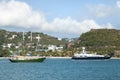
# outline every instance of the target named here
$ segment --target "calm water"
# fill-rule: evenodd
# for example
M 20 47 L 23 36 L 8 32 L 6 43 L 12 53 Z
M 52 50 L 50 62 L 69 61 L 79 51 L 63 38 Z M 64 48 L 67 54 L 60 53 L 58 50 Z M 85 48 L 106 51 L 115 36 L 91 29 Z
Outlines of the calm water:
M 120 59 L 105 60 L 89 61 L 76 61 L 69 59 L 46 59 L 45 62 L 41 63 L 14 63 L 8 62 L 10 61 L 6 59 L 2 59 L 1 61 L 0 59 L 0 80 L 120 80 Z

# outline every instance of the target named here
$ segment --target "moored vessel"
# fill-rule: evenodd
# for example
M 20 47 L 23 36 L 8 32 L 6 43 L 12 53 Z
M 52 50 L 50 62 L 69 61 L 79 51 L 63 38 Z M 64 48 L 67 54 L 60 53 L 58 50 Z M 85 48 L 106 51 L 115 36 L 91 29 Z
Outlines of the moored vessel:
M 102 59 L 110 59 L 112 57 L 104 55 L 93 54 L 89 54 L 85 51 L 85 47 L 82 47 L 82 52 L 80 53 L 75 53 L 73 57 L 72 58 L 72 59 L 79 60 L 89 60 Z
M 26 56 L 21 56 L 21 55 L 14 55 L 10 57 L 9 59 L 11 62 L 43 62 L 47 58 L 43 56 L 31 56 L 31 54 L 28 54 Z M 31 42 L 32 42 L 32 32 L 31 32 Z M 24 43 L 24 33 L 23 33 L 23 43 Z M 38 43 L 40 38 L 39 35 L 38 36 L 39 38 L 38 38 Z M 22 51 L 24 51 L 23 49 Z M 39 44 L 37 43 L 37 44 Z M 37 46 L 36 46 L 37 47 Z M 23 48 L 24 48 L 24 47 Z M 37 49 L 37 48 L 36 48 Z M 36 51 L 37 51 L 37 50 Z
M 9 60 L 12 62 L 43 62 L 46 58 L 45 57 L 33 56 L 14 56 L 13 58 L 12 56 Z

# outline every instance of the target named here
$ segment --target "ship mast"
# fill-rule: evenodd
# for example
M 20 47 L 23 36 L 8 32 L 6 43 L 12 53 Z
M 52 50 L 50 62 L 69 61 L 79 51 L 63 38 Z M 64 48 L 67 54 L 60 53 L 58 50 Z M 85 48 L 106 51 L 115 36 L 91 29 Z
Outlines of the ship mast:
M 31 30 L 30 37 L 30 54 L 32 51 L 32 32 Z
M 24 38 L 24 33 L 23 31 L 23 35 L 22 46 L 23 50 L 24 48 L 24 44 L 25 36 Z
M 40 41 L 40 38 L 39 33 L 37 37 L 36 37 L 38 41 L 37 42 L 36 46 L 36 50 L 37 52 L 37 47 Z
M 31 35 L 30 37 L 31 39 L 31 43 L 32 41 L 32 32 L 31 32 L 30 36 Z

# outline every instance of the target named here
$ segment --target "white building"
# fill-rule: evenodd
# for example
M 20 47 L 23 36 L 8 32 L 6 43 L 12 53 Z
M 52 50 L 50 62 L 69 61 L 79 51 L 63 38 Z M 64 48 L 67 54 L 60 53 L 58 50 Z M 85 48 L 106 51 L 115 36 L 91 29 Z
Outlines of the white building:
M 12 39 L 13 39 L 18 36 L 16 35 L 12 35 Z
M 55 51 L 59 51 L 63 50 L 63 47 L 58 47 L 55 45 L 49 45 L 48 47 L 48 51 L 51 50 L 54 52 Z
M 7 39 L 10 39 L 11 40 L 15 38 L 16 37 L 18 36 L 16 35 L 13 35 Z

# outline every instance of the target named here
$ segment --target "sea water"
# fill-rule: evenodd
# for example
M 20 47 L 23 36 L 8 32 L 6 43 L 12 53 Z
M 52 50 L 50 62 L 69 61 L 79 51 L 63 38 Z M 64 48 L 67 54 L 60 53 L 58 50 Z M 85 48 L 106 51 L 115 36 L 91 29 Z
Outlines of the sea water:
M 38 63 L 11 63 L 10 61 L 6 59 L 2 59 L 1 61 L 0 59 L 0 80 L 120 80 L 120 59 L 101 60 L 86 60 L 80 61 L 82 60 L 63 59 L 47 59 L 42 63 L 36 62 Z

